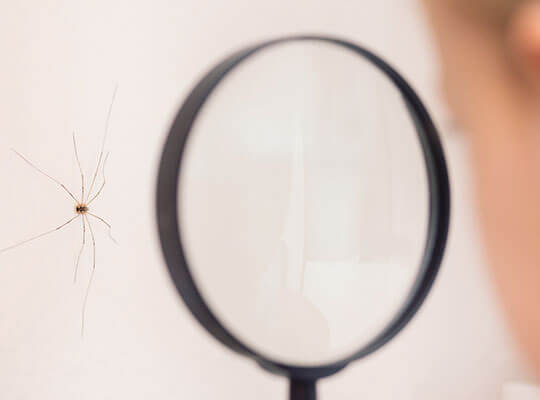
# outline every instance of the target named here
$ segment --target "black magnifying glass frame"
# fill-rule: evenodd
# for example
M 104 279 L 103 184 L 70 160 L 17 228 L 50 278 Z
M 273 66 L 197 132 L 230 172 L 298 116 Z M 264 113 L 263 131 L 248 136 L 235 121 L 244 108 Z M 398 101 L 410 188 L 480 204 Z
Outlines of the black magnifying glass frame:
M 193 315 L 206 330 L 220 342 L 234 351 L 251 358 L 267 370 L 288 377 L 291 381 L 290 394 L 293 399 L 315 399 L 315 380 L 334 374 L 350 363 L 375 351 L 392 339 L 410 321 L 425 299 L 437 274 L 442 260 L 448 233 L 450 213 L 450 192 L 447 168 L 437 131 L 428 113 L 416 93 L 400 75 L 382 59 L 364 48 L 342 39 L 315 35 L 303 35 L 280 38 L 263 42 L 233 53 L 210 70 L 194 87 L 183 103 L 170 129 L 162 154 L 159 170 L 157 189 L 157 217 L 159 234 L 163 253 L 171 278 L 183 300 Z M 252 55 L 264 49 L 281 44 L 301 41 L 322 42 L 336 45 L 349 50 L 372 63 L 391 80 L 400 92 L 415 126 L 427 169 L 429 193 L 429 216 L 427 238 L 418 274 L 406 300 L 393 318 L 372 340 L 350 356 L 329 364 L 314 366 L 287 365 L 263 356 L 254 349 L 247 346 L 230 333 L 220 322 L 206 303 L 196 285 L 186 259 L 181 237 L 178 207 L 179 201 L 179 180 L 186 144 L 193 124 L 208 97 L 229 72 Z M 352 314 L 349 318 L 359 318 Z

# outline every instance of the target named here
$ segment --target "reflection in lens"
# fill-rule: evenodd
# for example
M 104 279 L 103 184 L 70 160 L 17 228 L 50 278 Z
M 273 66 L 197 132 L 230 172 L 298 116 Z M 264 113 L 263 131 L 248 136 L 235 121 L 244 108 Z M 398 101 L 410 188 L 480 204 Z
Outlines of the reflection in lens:
M 308 366 L 331 362 L 350 355 L 374 337 L 396 314 L 408 295 L 418 271 L 426 237 L 428 214 L 428 191 L 424 161 L 414 126 L 399 92 L 382 72 L 370 63 L 347 50 L 326 43 L 296 42 L 269 48 L 246 60 L 230 73 L 211 95 L 194 124 L 182 162 L 179 189 L 179 214 L 183 246 L 198 289 L 220 322 L 241 341 L 266 357 L 279 362 Z

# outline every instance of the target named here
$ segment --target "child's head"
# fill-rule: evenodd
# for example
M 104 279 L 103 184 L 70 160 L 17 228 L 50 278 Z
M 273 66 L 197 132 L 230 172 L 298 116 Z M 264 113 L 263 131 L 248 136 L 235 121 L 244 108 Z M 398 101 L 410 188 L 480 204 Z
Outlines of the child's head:
M 423 0 L 435 32 L 441 54 L 444 90 L 451 108 L 459 123 L 465 126 L 472 133 L 482 128 L 482 124 L 498 116 L 509 119 L 530 117 L 530 113 L 540 98 L 540 1 L 536 0 Z M 494 110 L 504 114 L 493 114 Z
M 455 118 L 468 134 L 479 220 L 481 226 L 491 271 L 511 326 L 540 377 L 540 316 L 538 309 L 540 298 L 540 186 L 540 0 L 423 0 L 432 23 L 441 57 L 442 77 L 446 96 Z

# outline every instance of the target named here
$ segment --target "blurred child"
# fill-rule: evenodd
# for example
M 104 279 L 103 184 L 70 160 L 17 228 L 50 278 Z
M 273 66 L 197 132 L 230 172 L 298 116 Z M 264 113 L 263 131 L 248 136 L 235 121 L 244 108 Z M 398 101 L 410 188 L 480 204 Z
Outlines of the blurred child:
M 467 134 L 470 145 L 475 183 L 477 207 L 490 266 L 508 318 L 515 334 L 540 377 L 540 0 L 422 0 L 434 32 L 440 53 L 445 94 L 455 118 Z

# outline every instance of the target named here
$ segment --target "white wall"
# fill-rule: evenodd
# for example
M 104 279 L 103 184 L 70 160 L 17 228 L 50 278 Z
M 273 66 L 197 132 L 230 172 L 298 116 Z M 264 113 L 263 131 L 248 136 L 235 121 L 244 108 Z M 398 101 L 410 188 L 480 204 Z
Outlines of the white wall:
M 0 110 L 0 187 L 0 248 L 60 224 L 72 216 L 72 203 L 56 186 L 31 170 L 8 149 L 14 147 L 73 188 L 79 184 L 70 138 L 72 130 L 79 132 L 82 162 L 90 172 L 99 148 L 105 114 L 116 81 L 120 85 L 111 123 L 107 188 L 94 210 L 113 223 L 120 245 L 111 244 L 104 229 L 96 225 L 97 271 L 88 306 L 85 336 L 80 339 L 80 311 L 91 258 L 89 247 L 84 255 L 79 283 L 72 285 L 73 268 L 81 237 L 81 227 L 74 225 L 23 248 L 0 255 L 0 397 L 7 399 L 181 398 L 194 399 L 237 398 L 284 399 L 287 384 L 224 348 L 199 327 L 174 292 L 161 257 L 154 225 L 153 196 L 159 152 L 170 123 L 180 101 L 203 71 L 228 52 L 255 40 L 295 32 L 318 32 L 343 36 L 371 47 L 396 66 L 424 98 L 443 134 L 453 186 L 453 217 L 448 251 L 441 273 L 424 307 L 401 335 L 384 349 L 320 384 L 321 398 L 356 399 L 366 397 L 381 399 L 495 399 L 504 381 L 528 379 L 504 325 L 481 258 L 472 206 L 464 143 L 457 132 L 452 132 L 438 93 L 434 54 L 417 6 L 414 0 L 354 1 L 185 1 L 1 1 L 0 6 Z

